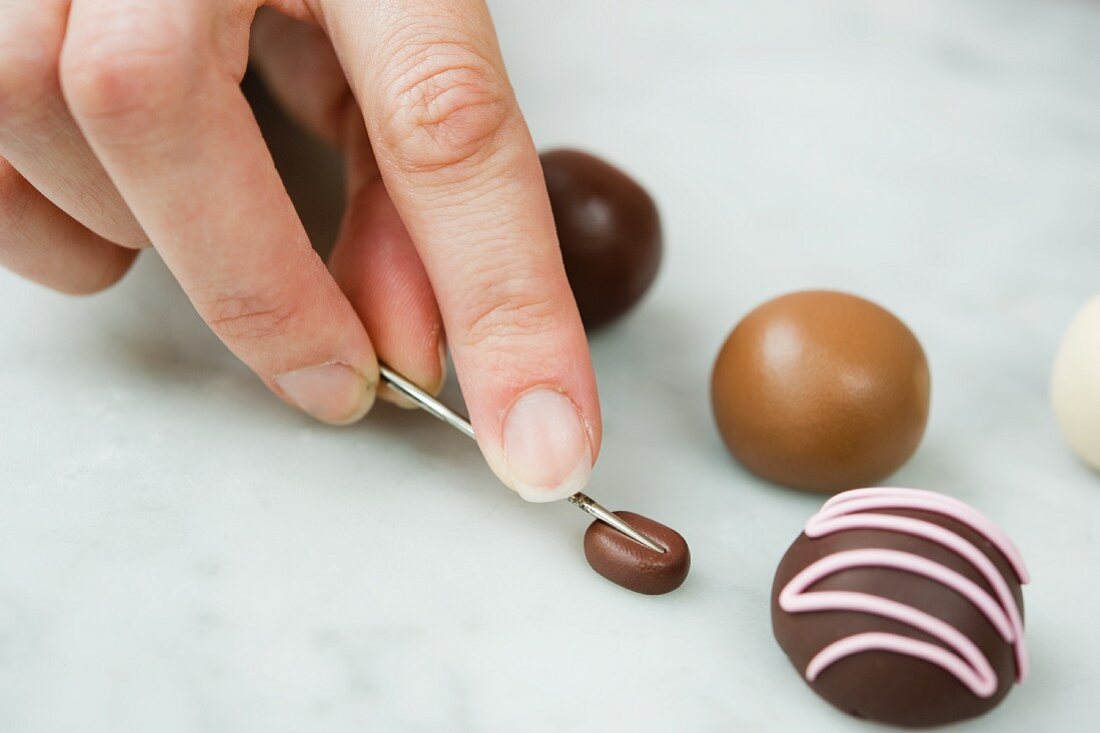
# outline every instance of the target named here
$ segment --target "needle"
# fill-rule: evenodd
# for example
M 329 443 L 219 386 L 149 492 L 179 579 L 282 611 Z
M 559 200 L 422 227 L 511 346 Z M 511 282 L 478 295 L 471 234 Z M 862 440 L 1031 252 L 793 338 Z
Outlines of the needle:
M 473 429 L 468 420 L 437 400 L 408 380 L 385 365 L 380 365 L 380 370 L 383 381 L 392 388 L 414 402 L 422 409 L 442 421 L 450 425 L 471 439 L 476 438 Z M 664 553 L 665 549 L 648 537 L 583 493 L 578 492 L 567 499 L 574 505 L 591 516 L 609 525 L 640 544 L 655 552 Z

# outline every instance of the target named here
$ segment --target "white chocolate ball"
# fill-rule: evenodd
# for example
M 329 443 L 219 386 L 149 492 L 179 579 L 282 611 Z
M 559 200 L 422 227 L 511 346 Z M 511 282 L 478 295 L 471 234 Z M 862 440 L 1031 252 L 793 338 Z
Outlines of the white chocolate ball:
M 1100 294 L 1092 298 L 1076 315 L 1066 331 L 1056 356 L 1052 372 L 1051 395 L 1054 414 L 1067 441 L 1086 463 L 1100 471 Z

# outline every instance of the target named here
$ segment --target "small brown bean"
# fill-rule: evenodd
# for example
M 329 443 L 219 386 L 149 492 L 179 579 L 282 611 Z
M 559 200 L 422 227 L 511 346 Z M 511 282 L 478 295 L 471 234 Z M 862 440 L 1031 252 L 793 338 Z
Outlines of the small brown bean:
M 595 571 L 612 582 L 635 592 L 650 595 L 666 594 L 679 587 L 686 579 L 690 566 L 690 551 L 684 538 L 674 530 L 649 518 L 630 512 L 623 511 L 614 513 L 665 549 L 664 553 L 654 552 L 601 521 L 594 521 L 585 532 L 584 548 L 587 561 Z

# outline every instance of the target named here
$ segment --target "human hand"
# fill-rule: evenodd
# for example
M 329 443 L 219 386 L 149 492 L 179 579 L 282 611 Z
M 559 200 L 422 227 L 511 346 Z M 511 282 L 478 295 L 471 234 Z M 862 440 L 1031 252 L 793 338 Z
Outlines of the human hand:
M 87 293 L 106 287 L 124 274 L 140 247 L 154 246 L 213 332 L 281 398 L 325 422 L 343 424 L 362 418 L 374 402 L 380 358 L 426 389 L 437 392 L 443 382 L 445 331 L 480 447 L 495 474 L 529 501 L 558 500 L 584 487 L 602 436 L 598 400 L 585 337 L 563 269 L 538 158 L 507 79 L 487 9 L 481 0 L 273 0 L 256 15 L 259 0 L 0 0 L 0 262 L 31 279 L 69 293 Z M 327 268 L 311 247 L 239 87 L 249 56 L 250 34 L 252 57 L 276 97 L 306 126 L 342 151 L 348 168 L 348 214 Z M 401 400 L 383 387 L 380 397 Z

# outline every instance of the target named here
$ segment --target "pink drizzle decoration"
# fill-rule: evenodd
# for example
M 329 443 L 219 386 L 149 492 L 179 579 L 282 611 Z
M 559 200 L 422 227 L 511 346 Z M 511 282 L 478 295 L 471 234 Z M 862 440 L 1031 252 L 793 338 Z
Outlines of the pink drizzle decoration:
M 909 489 L 875 488 L 849 491 L 831 498 L 805 526 L 805 535 L 815 538 L 853 529 L 872 529 L 904 533 L 937 543 L 967 560 L 988 581 L 996 597 L 962 575 L 941 564 L 915 554 L 890 549 L 864 549 L 840 552 L 820 559 L 797 574 L 779 594 L 779 607 L 790 613 L 837 610 L 867 613 L 905 623 L 941 641 L 947 648 L 906 636 L 881 632 L 855 634 L 828 645 L 811 660 L 804 674 L 812 682 L 822 671 L 840 659 L 869 650 L 888 651 L 923 659 L 946 670 L 981 698 L 995 694 L 999 682 L 991 664 L 977 646 L 959 630 L 924 611 L 887 599 L 859 592 L 809 590 L 816 582 L 844 570 L 862 567 L 889 568 L 924 576 L 956 591 L 974 605 L 1014 649 L 1018 681 L 1025 679 L 1028 663 L 1021 612 L 1003 576 L 987 555 L 964 537 L 929 521 L 887 514 L 875 514 L 875 510 L 904 509 L 940 514 L 959 521 L 987 539 L 1005 556 L 1021 584 L 1030 581 L 1022 557 L 1006 535 L 986 517 L 959 500 L 933 492 Z

